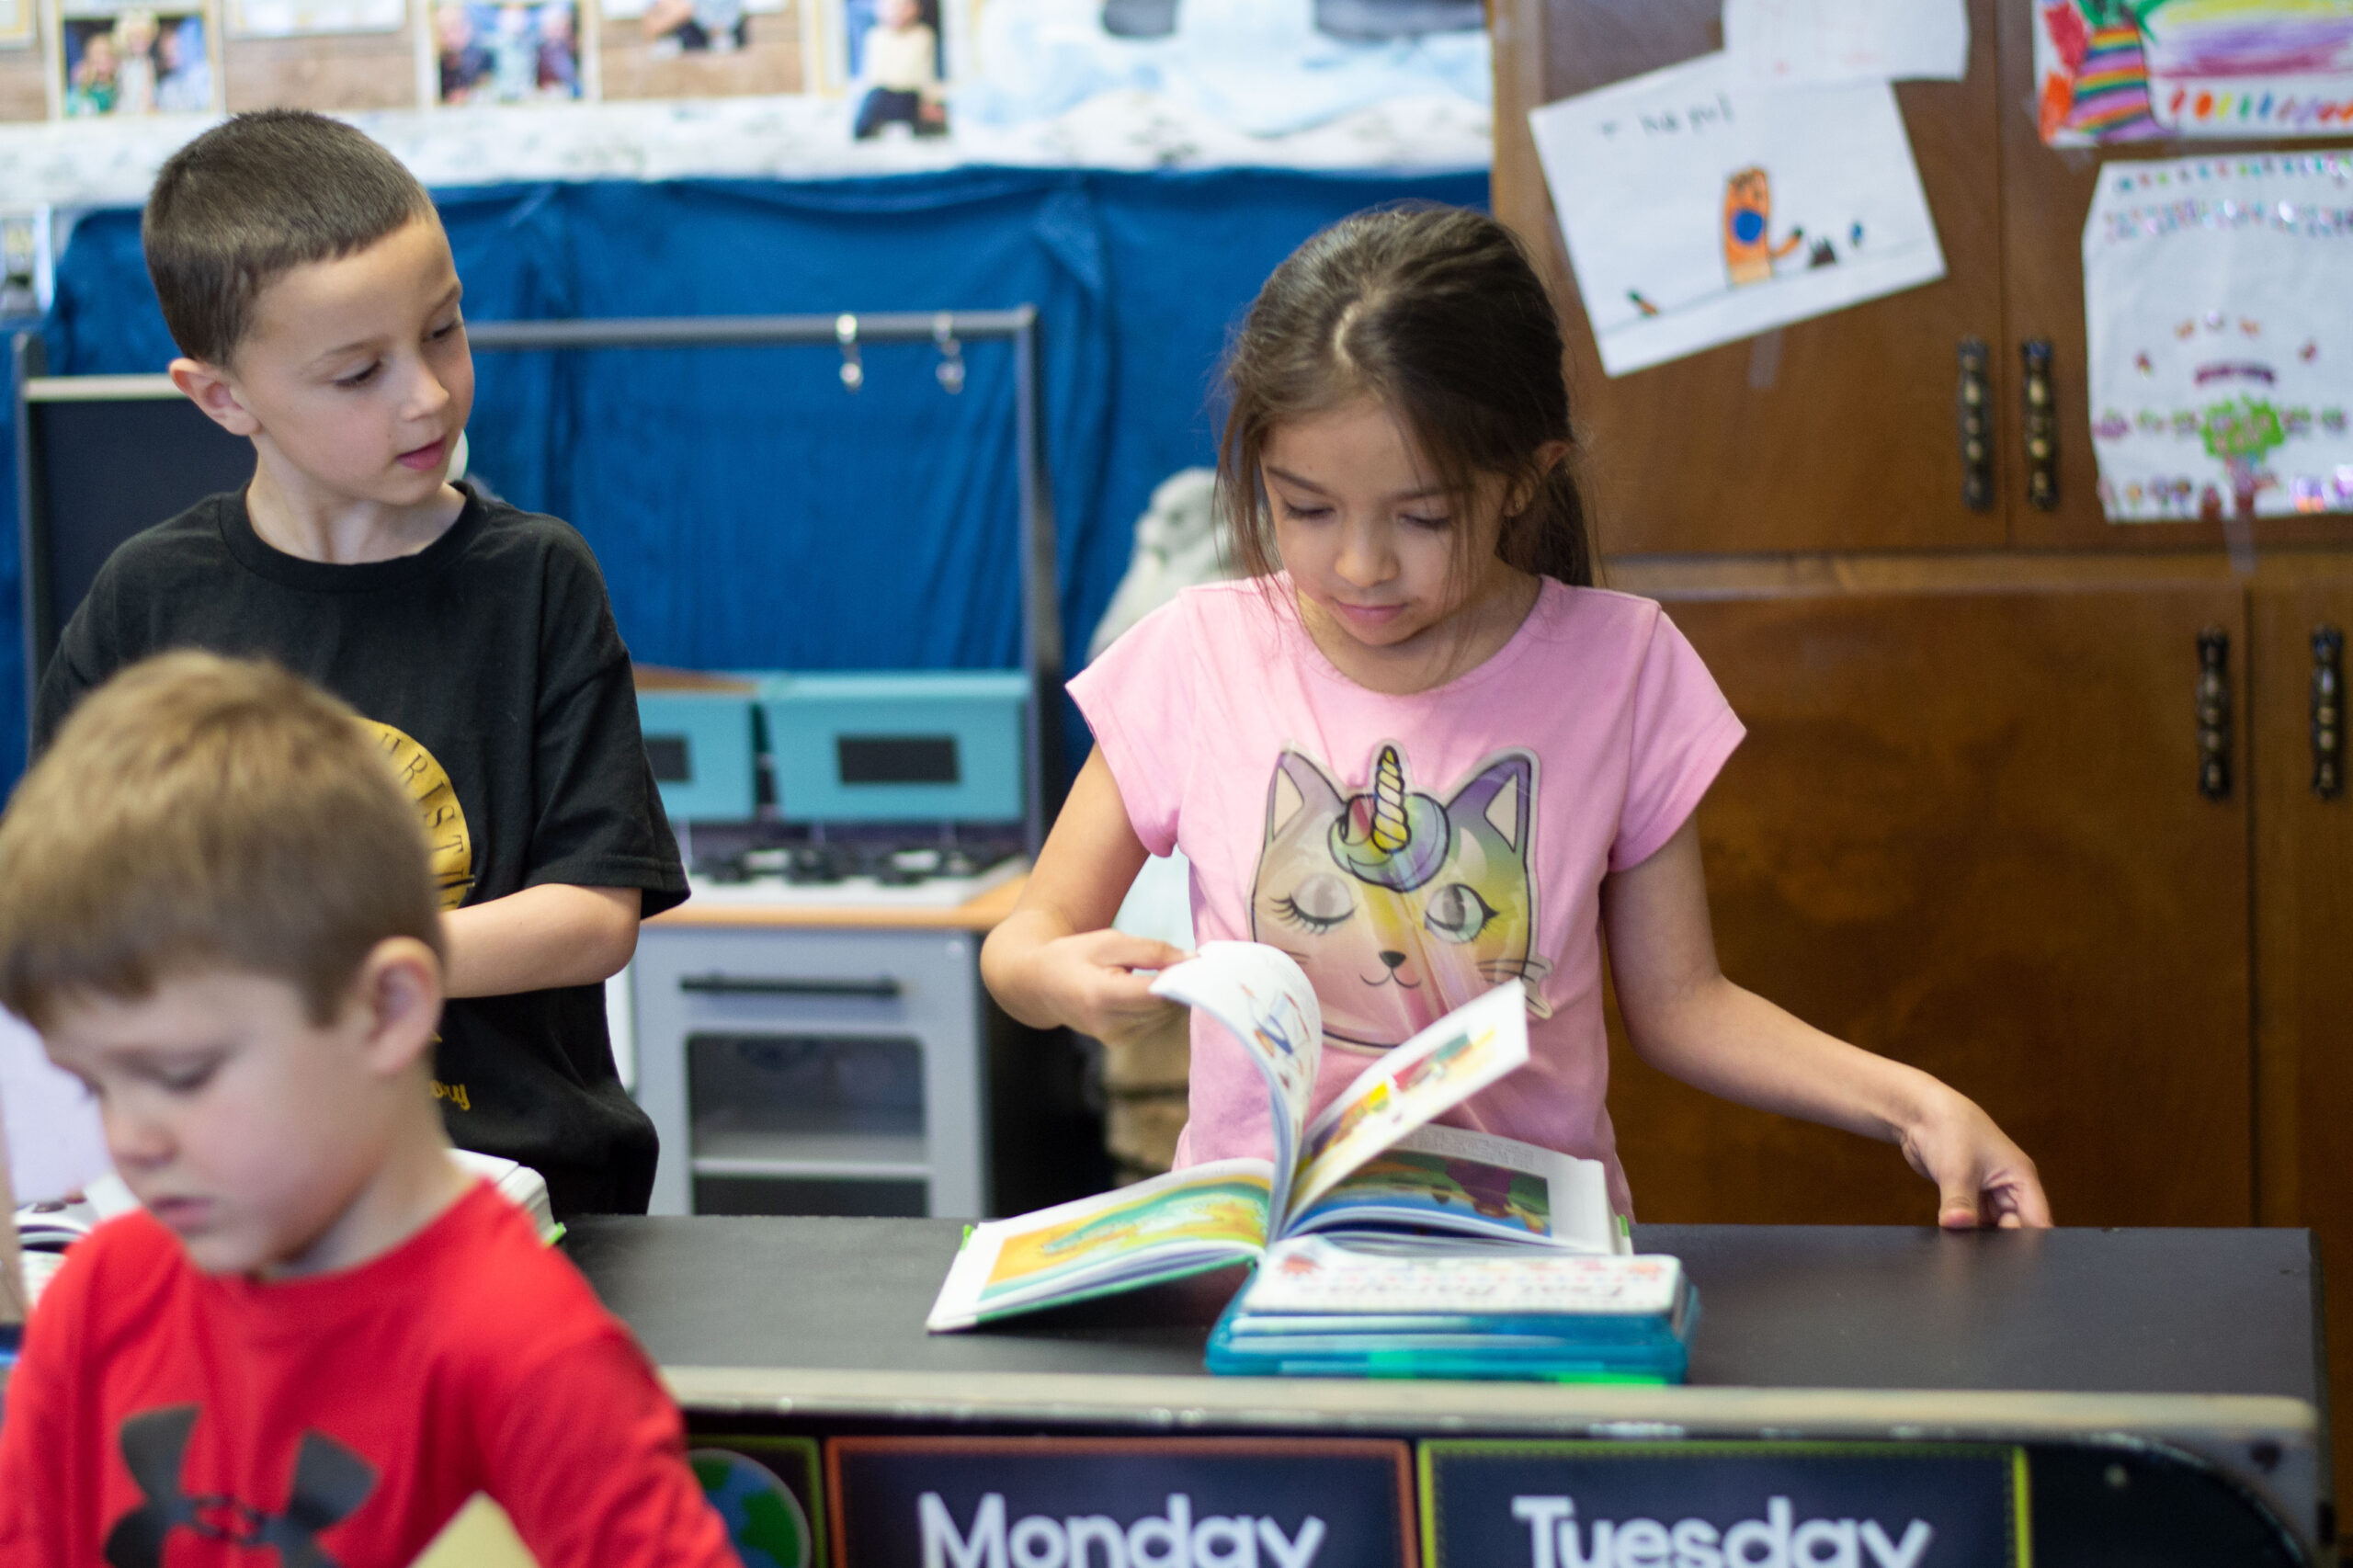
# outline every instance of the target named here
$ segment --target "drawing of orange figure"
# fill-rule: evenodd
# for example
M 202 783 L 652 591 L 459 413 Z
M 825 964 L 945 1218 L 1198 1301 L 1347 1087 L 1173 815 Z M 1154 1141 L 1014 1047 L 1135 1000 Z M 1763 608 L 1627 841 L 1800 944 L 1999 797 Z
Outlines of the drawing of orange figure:
M 1738 288 L 1771 279 L 1774 262 L 1796 250 L 1802 241 L 1803 228 L 1793 229 L 1782 244 L 1773 246 L 1769 235 L 1772 204 L 1769 176 L 1763 167 L 1752 166 L 1731 175 L 1726 187 L 1722 237 L 1726 267 L 1732 287 Z

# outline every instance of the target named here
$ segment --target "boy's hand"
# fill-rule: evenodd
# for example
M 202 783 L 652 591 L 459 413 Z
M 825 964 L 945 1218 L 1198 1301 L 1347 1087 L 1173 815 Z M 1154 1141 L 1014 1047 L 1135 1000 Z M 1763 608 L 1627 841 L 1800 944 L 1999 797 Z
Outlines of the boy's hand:
M 1947 1229 L 2001 1228 L 2048 1228 L 2052 1223 L 2049 1207 L 2032 1160 L 1997 1127 L 1983 1109 L 1960 1094 L 1949 1091 L 1904 1132 L 1900 1146 L 1913 1169 L 1939 1187 L 1938 1223 Z
M 1182 1011 L 1180 1005 L 1150 994 L 1154 974 L 1191 956 L 1167 943 L 1105 929 L 1062 937 L 1040 944 L 1030 956 L 1027 989 L 1071 1028 L 1107 1041 L 1120 1041 L 1165 1025 L 1172 1013 Z

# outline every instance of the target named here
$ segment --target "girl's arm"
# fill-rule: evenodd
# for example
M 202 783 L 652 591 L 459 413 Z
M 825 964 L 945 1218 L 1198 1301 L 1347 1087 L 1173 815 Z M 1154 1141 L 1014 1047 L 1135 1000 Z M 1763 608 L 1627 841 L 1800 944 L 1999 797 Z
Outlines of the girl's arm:
M 1112 775 L 1098 748 L 1091 755 L 1070 791 L 1014 912 L 988 937 L 980 960 L 983 979 L 997 1000 L 1015 1018 L 1040 1028 L 1064 1025 L 1101 1040 L 1125 1039 L 1165 1023 L 1177 1006 L 1149 994 L 1150 977 L 1135 971 L 1166 969 L 1188 956 L 1167 943 L 1123 935 L 1108 928 L 1148 854 L 1134 831 Z
M 1644 1062 L 1720 1097 L 1898 1143 L 1914 1169 L 1938 1186 L 1941 1225 L 2049 1226 L 2050 1213 L 2033 1163 L 1974 1103 L 1926 1073 L 1836 1040 L 1727 979 L 1717 966 L 1696 828 L 1688 820 L 1666 846 L 1641 864 L 1612 875 L 1603 884 L 1603 915 L 1616 990 L 1632 1045 Z

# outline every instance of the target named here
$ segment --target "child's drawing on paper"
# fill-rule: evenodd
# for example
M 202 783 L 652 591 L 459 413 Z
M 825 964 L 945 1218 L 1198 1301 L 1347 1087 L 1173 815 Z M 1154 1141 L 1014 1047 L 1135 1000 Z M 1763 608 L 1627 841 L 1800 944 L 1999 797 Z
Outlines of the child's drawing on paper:
M 1941 278 L 1943 259 L 1893 91 L 1884 81 L 1845 83 L 1792 91 L 1761 87 L 1721 52 L 1537 109 L 1530 120 L 1605 370 L 1617 376 Z
M 1970 26 L 1965 0 L 1723 0 L 1722 26 L 1726 50 L 1755 81 L 1785 86 L 1861 80 L 1964 79 L 1970 52 Z
M 2353 120 L 2353 5 L 2345 0 L 2132 0 L 2149 64 L 2153 110 L 2159 122 L 2184 135 L 2268 137 L 2340 135 Z
M 2353 510 L 2353 307 L 2337 283 L 2353 259 L 2353 156 L 2275 153 L 2230 158 L 2106 165 L 2085 234 L 2089 386 L 2099 495 L 2110 521 L 2171 521 Z
M 1793 228 L 1777 246 L 1771 240 L 1772 196 L 1769 175 L 1762 167 L 1750 167 L 1734 173 L 1727 182 L 1723 215 L 1723 242 L 1726 274 L 1734 289 L 1771 279 L 1775 262 L 1796 251 L 1803 242 L 1804 229 Z
M 2148 69 L 2139 21 L 2124 0 L 2036 0 L 2035 48 L 2038 127 L 2043 140 L 2052 145 L 2077 145 L 2149 138 L 2166 134 L 2152 114 Z
M 2353 5 L 2345 0 L 2036 0 L 2034 42 L 2038 118 L 2043 139 L 2055 145 L 2075 145 L 2169 135 L 2268 138 L 2341 134 L 2353 118 Z

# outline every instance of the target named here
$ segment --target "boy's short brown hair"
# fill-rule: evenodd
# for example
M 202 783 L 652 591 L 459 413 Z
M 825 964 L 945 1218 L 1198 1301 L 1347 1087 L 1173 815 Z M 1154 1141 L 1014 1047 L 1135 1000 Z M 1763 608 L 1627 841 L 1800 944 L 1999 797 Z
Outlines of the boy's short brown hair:
M 252 324 L 253 306 L 264 289 L 295 266 L 347 256 L 418 220 L 435 221 L 435 209 L 426 189 L 390 152 L 352 126 L 308 111 L 276 109 L 239 115 L 196 138 L 165 163 L 144 210 L 141 233 L 147 263 L 169 331 L 185 355 L 224 367 Z
M 0 1002 L 40 1028 L 78 994 L 139 1000 L 173 974 L 223 968 L 286 980 L 298 990 L 314 1024 L 332 1021 L 369 950 L 385 938 L 410 936 L 440 951 L 440 921 L 423 826 L 376 739 L 350 708 L 275 665 L 176 651 L 131 665 L 89 696 L 67 721 L 0 819 Z

